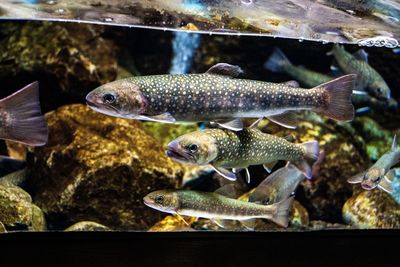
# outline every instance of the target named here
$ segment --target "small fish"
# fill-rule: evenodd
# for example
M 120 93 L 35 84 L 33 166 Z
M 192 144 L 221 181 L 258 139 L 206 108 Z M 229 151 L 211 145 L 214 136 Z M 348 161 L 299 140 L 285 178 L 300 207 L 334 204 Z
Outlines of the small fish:
M 398 104 L 396 100 L 393 98 L 391 98 L 387 100 L 381 100 L 369 95 L 370 94 L 353 94 L 352 96 L 352 100 L 353 104 L 357 107 L 361 107 L 356 109 L 356 113 L 360 113 L 365 111 L 369 111 L 371 109 L 377 111 L 381 111 L 385 110 L 394 111 L 398 108 Z
M 240 67 L 222 63 L 213 66 L 205 74 L 176 74 L 144 76 L 135 77 L 119 80 L 103 85 L 89 93 L 86 97 L 87 104 L 94 110 L 111 116 L 168 123 L 173 123 L 182 121 L 199 122 L 207 121 L 214 122 L 217 126 L 236 131 L 243 130 L 243 125 L 240 118 L 261 118 L 266 117 L 272 121 L 288 128 L 296 128 L 296 123 L 294 111 L 309 110 L 325 115 L 337 121 L 351 121 L 354 117 L 354 108 L 351 102 L 351 96 L 356 75 L 345 75 L 311 89 L 295 88 L 292 82 L 279 84 L 260 81 L 241 79 L 235 78 L 243 72 Z
M 265 62 L 264 67 L 270 71 L 274 72 L 283 73 L 288 75 L 297 81 L 302 85 L 306 87 L 314 87 L 320 84 L 322 84 L 332 80 L 333 79 L 331 76 L 327 75 L 314 71 L 308 69 L 302 66 L 297 66 L 293 65 L 283 52 L 278 48 L 274 48 L 273 52 L 267 61 Z
M 333 55 L 340 69 L 346 73 L 357 74 L 356 86 L 356 90 L 365 91 L 369 92 L 373 96 L 381 100 L 387 100 L 391 98 L 391 93 L 390 89 L 387 84 L 379 73 L 373 68 L 368 64 L 368 56 L 366 52 L 362 49 L 353 54 L 348 53 L 342 46 L 335 44 L 330 52 L 328 52 L 328 55 Z
M 32 146 L 41 146 L 46 144 L 48 137 L 48 131 L 46 122 L 41 113 L 39 99 L 39 92 L 38 81 L 30 84 L 9 96 L 0 100 L 0 139 L 4 139 L 13 141 Z
M 185 190 L 161 190 L 150 193 L 143 198 L 144 204 L 159 211 L 178 215 L 179 216 L 188 216 L 206 218 L 214 220 L 237 220 L 241 221 L 252 220 L 256 218 L 262 218 L 270 220 L 278 225 L 286 228 L 288 226 L 289 216 L 293 201 L 293 196 L 281 202 L 270 205 L 264 205 L 252 203 L 226 197 L 216 193 L 205 192 Z
M 288 165 L 284 167 L 279 169 L 270 175 L 263 181 L 258 185 L 255 191 L 251 194 L 249 198 L 249 202 L 257 203 L 266 205 L 280 202 L 285 199 L 291 196 L 295 191 L 300 182 L 305 179 L 305 175 L 292 165 L 288 163 Z
M 400 148 L 398 147 L 396 134 L 393 139 L 392 145 L 390 151 L 386 152 L 375 164 L 366 171 L 356 175 L 347 180 L 348 182 L 354 184 L 361 183 L 362 188 L 366 190 L 371 190 L 377 187 L 387 192 L 391 191 L 391 183 L 386 176 L 389 171 L 391 167 L 400 162 Z
M 251 165 L 259 165 L 263 164 L 265 169 L 269 171 L 274 163 L 280 160 L 287 160 L 291 162 L 310 179 L 312 171 L 310 165 L 318 159 L 319 151 L 319 145 L 317 141 L 311 141 L 301 144 L 295 144 L 288 141 L 284 138 L 278 137 L 264 133 L 254 127 L 250 127 L 240 131 L 233 131 L 217 128 L 194 132 L 183 135 L 168 144 L 167 155 L 174 160 L 179 162 L 200 165 L 210 165 L 222 176 L 230 180 L 236 180 L 237 178 L 235 173 L 241 169 L 246 169 L 246 174 L 247 182 L 251 181 L 247 167 Z M 227 169 L 228 168 L 232 169 L 232 172 Z

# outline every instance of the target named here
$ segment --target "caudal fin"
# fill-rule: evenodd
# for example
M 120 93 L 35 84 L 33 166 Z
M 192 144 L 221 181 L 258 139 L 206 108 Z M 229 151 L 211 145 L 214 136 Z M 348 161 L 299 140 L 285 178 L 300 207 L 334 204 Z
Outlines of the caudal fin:
M 38 81 L 30 84 L 11 95 L 1 100 L 0 101 L 0 108 L 4 111 L 0 114 L 2 123 L 3 123 L 0 138 L 14 141 L 33 146 L 40 146 L 46 144 L 48 137 L 48 131 L 46 121 L 41 113 L 39 99 L 39 92 Z
M 348 74 L 350 75 L 345 75 L 328 82 L 320 85 L 312 89 L 316 89 L 323 90 L 323 97 L 322 102 L 324 103 L 323 106 L 315 109 L 316 112 L 323 114 L 335 120 L 340 121 L 352 121 L 354 117 L 355 110 L 353 105 L 351 101 L 352 92 L 353 92 L 356 75 L 354 74 Z
M 294 199 L 294 197 L 292 196 L 278 203 L 272 205 L 276 205 L 277 209 L 276 211 L 270 220 L 282 227 L 287 228 L 289 223 L 290 218 L 289 217 Z
M 264 63 L 264 67 L 268 70 L 274 72 L 283 72 L 283 68 L 288 65 L 291 65 L 291 63 L 282 51 L 278 48 L 274 48 L 273 52 L 266 62 Z
M 312 176 L 312 167 L 314 163 L 318 160 L 319 156 L 319 144 L 318 142 L 314 140 L 315 141 L 309 141 L 301 144 L 299 145 L 303 147 L 305 151 L 305 153 L 303 159 L 292 163 L 297 168 L 302 172 L 303 172 L 306 177 L 306 178 L 310 179 Z

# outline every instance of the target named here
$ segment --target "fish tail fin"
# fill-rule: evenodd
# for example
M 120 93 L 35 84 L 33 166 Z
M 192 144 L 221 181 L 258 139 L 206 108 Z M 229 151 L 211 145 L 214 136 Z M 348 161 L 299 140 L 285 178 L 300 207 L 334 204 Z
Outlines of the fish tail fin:
M 291 65 L 291 62 L 289 60 L 282 51 L 278 48 L 274 48 L 273 52 L 266 62 L 264 63 L 264 67 L 268 70 L 274 72 L 282 72 L 284 67 L 288 65 Z
M 354 87 L 356 76 L 355 74 L 349 74 L 340 77 L 333 80 L 320 85 L 312 89 L 322 90 L 322 100 L 323 106 L 313 109 L 317 112 L 327 116 L 332 119 L 339 121 L 343 121 L 347 122 L 353 120 L 355 112 L 354 107 L 352 103 L 351 98 Z
M 309 179 L 312 177 L 312 167 L 314 163 L 318 160 L 319 156 L 319 144 L 317 141 L 313 140 L 314 141 L 310 141 L 300 144 L 304 149 L 305 150 L 304 157 L 304 158 L 298 161 L 291 163 L 298 169 Z
M 25 87 L 0 101 L 0 108 L 4 111 L 0 113 L 1 119 L 4 125 L 1 138 L 2 138 L 18 142 L 32 146 L 40 146 L 46 144 L 48 137 L 48 131 L 46 122 L 43 115 L 41 113 L 39 98 L 39 91 L 38 82 L 33 82 Z
M 292 196 L 280 202 L 274 204 L 272 205 L 276 205 L 276 211 L 270 220 L 282 227 L 287 228 L 289 223 L 291 210 L 294 199 L 294 197 Z

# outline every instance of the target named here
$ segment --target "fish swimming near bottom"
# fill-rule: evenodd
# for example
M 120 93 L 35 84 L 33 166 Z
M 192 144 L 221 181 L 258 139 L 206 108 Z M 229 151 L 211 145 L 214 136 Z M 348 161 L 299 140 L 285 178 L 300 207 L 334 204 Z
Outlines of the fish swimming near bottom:
M 262 218 L 267 219 L 283 227 L 287 227 L 289 222 L 289 215 L 293 201 L 293 197 L 272 205 L 263 205 L 239 200 L 226 197 L 222 195 L 215 193 L 184 190 L 161 190 L 150 193 L 144 197 L 143 201 L 147 206 L 160 211 L 179 215 L 206 218 L 214 220 L 235 220 L 244 221 L 248 220 L 252 221 L 257 218 Z
M 277 203 L 291 196 L 294 192 L 298 186 L 300 182 L 304 180 L 305 178 L 304 174 L 301 172 L 291 164 L 288 165 L 275 171 L 275 172 L 271 174 L 259 184 L 253 193 L 249 197 L 249 202 L 257 203 L 266 205 L 270 204 Z
M 390 179 L 386 176 L 392 167 L 400 161 L 400 148 L 397 143 L 397 138 L 395 134 L 392 144 L 391 149 L 387 152 L 374 164 L 369 169 L 350 178 L 347 182 L 354 184 L 361 183 L 362 188 L 366 190 L 371 190 L 377 187 L 385 191 L 390 192 L 391 190 L 391 183 Z
M 236 180 L 236 172 L 242 169 L 246 169 L 246 177 L 248 182 L 250 182 L 250 176 L 247 167 L 251 165 L 264 165 L 265 170 L 270 171 L 273 164 L 280 160 L 285 160 L 289 161 L 305 174 L 306 178 L 311 178 L 312 164 L 318 159 L 319 153 L 319 145 L 317 141 L 311 141 L 300 144 L 292 143 L 283 138 L 264 133 L 254 127 L 250 127 L 240 131 L 232 131 L 225 129 L 207 129 L 203 131 L 198 131 L 186 134 L 179 137 L 168 144 L 168 148 L 166 152 L 169 157 L 178 162 L 199 165 L 210 165 L 222 176 L 230 180 Z
M 48 137 L 48 131 L 46 122 L 41 112 L 39 100 L 39 92 L 38 81 L 30 84 L 9 96 L 0 100 L 0 139 L 4 139 L 13 141 L 32 146 L 41 146 L 46 144 Z

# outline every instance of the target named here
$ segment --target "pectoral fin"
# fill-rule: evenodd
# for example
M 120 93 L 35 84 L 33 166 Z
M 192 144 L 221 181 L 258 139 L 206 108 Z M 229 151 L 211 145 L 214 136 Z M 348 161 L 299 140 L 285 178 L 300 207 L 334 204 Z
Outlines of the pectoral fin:
M 347 182 L 352 184 L 356 184 L 361 183 L 364 177 L 366 172 L 361 172 L 363 173 L 360 173 L 348 179 Z
M 245 174 L 247 183 L 250 183 L 250 174 L 248 168 L 245 168 Z
M 273 168 L 277 163 L 279 161 L 274 161 L 269 163 L 263 164 L 264 169 L 269 173 L 271 173 L 271 172 Z
M 281 114 L 276 115 L 267 117 L 270 120 L 282 126 L 287 128 L 294 129 L 297 127 L 297 121 L 296 114 L 293 112 L 288 111 Z
M 177 216 L 189 227 L 190 227 L 190 224 L 178 213 L 176 213 Z
M 221 167 L 217 167 L 212 164 L 211 165 L 216 172 L 220 175 L 227 179 L 232 181 L 236 181 L 237 180 L 237 176 L 232 172 L 226 169 Z
M 255 229 L 256 219 L 250 219 L 246 220 L 242 220 L 241 222 L 244 227 L 249 230 L 253 231 Z
M 223 120 L 215 121 L 215 122 L 219 127 L 228 129 L 234 131 L 241 131 L 243 128 L 243 124 L 241 120 L 242 119 L 236 118 L 238 119 L 228 120 Z
M 153 116 L 148 116 L 140 115 L 135 117 L 135 119 L 143 120 L 148 121 L 160 122 L 165 123 L 175 123 L 176 121 L 176 119 L 169 113 L 167 112 L 162 114 Z
M 392 193 L 392 185 L 391 181 L 390 181 L 384 176 L 383 178 L 378 185 L 379 188 L 386 192 L 390 194 Z
M 236 65 L 232 65 L 225 63 L 218 63 L 207 70 L 206 74 L 219 75 L 228 76 L 234 78 L 238 76 L 243 73 L 243 71 L 240 67 Z

